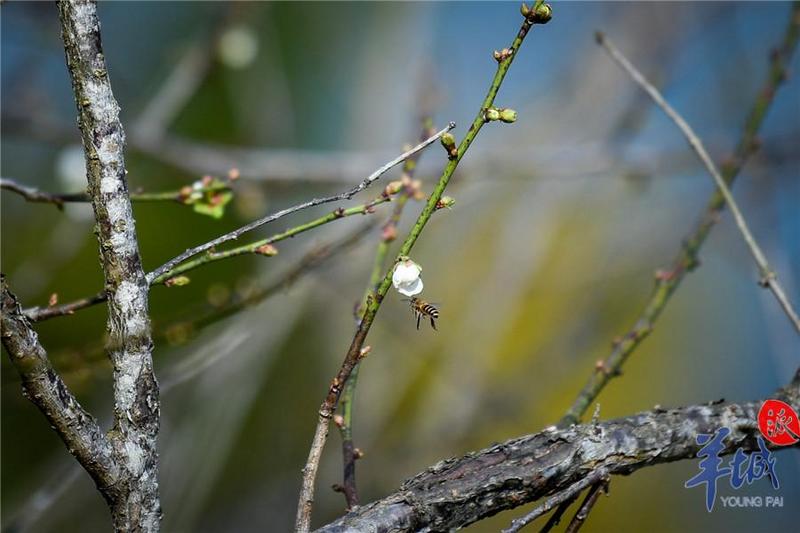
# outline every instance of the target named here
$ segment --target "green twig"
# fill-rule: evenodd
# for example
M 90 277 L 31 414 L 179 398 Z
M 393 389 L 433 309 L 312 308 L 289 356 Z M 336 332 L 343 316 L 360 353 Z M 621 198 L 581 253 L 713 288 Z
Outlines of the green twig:
M 204 265 L 224 259 L 247 254 L 275 255 L 278 251 L 270 246 L 275 243 L 292 237 L 336 220 L 360 214 L 371 214 L 377 205 L 392 201 L 391 196 L 385 194 L 369 202 L 346 209 L 338 208 L 325 215 L 267 238 L 219 252 L 209 251 L 204 254 L 177 266 L 165 272 L 153 280 L 152 285 L 163 283 L 170 279 Z
M 592 375 L 572 405 L 559 422 L 559 426 L 563 427 L 578 423 L 582 415 L 610 380 L 620 374 L 621 368 L 640 343 L 651 333 L 654 324 L 686 274 L 698 266 L 698 252 L 716 222 L 726 202 L 719 190 L 715 190 L 694 229 L 685 239 L 679 252 L 673 261 L 670 271 L 657 271 L 655 288 L 642 313 L 628 334 L 614 342 L 613 349 L 606 359 L 598 362 Z M 742 137 L 736 149 L 734 157 L 722 164 L 722 176 L 727 186 L 732 183 L 748 158 L 758 147 L 757 135 L 778 88 L 786 77 L 786 67 L 795 49 L 800 33 L 800 3 L 794 3 L 789 22 L 780 48 L 773 52 L 766 82 L 756 98 L 746 120 Z
M 385 265 L 391 243 L 395 238 L 397 226 L 401 218 L 403 210 L 409 198 L 415 194 L 411 181 L 414 175 L 421 153 L 418 153 L 404 162 L 402 182 L 405 189 L 399 194 L 391 215 L 382 228 L 382 234 L 376 250 L 369 282 L 356 313 L 356 318 L 360 321 L 369 299 L 373 295 L 385 269 Z M 356 364 L 348 378 L 341 397 L 340 406 L 341 417 L 334 420 L 341 431 L 343 462 L 343 482 L 341 489 L 345 496 L 348 510 L 359 504 L 356 481 L 356 462 L 361 456 L 360 450 L 355 447 L 352 434 L 352 416 L 360 364 Z M 425 119 L 421 140 L 429 137 L 434 131 L 431 119 Z
M 391 285 L 392 269 L 390 268 L 385 274 L 374 294 L 368 301 L 365 312 L 337 375 L 331 382 L 328 393 L 320 407 L 318 421 L 307 462 L 303 470 L 303 481 L 298 505 L 295 530 L 304 533 L 309 530 L 314 493 L 314 484 L 322 451 L 328 434 L 328 426 L 343 388 L 353 369 L 364 355 L 364 342 L 380 306 Z M 513 43 L 502 56 L 498 58 L 498 67 L 487 94 L 471 126 L 447 165 L 421 213 L 401 247 L 397 258 L 408 255 L 434 211 L 457 166 L 487 120 L 487 111 L 493 106 L 494 100 L 505 76 L 525 37 L 534 24 L 542 24 L 548 22 L 551 16 L 551 8 L 540 0 L 530 10 L 523 3 L 525 19 Z
M 29 202 L 38 203 L 50 203 L 61 209 L 65 203 L 87 203 L 91 201 L 87 192 L 58 194 L 46 192 L 34 187 L 28 186 L 7 178 L 0 178 L 0 189 L 6 190 L 17 193 Z M 143 192 L 133 192 L 129 194 L 131 200 L 137 202 L 174 202 L 189 205 L 186 199 L 186 194 L 184 190 L 156 192 L 147 193 Z M 205 193 L 231 191 L 229 184 L 203 186 L 199 191 Z
M 326 215 L 267 238 L 221 252 L 209 252 L 190 261 L 183 263 L 153 279 L 150 285 L 165 284 L 170 284 L 170 280 L 176 280 L 178 276 L 203 265 L 239 255 L 252 254 L 274 255 L 278 252 L 271 247 L 272 244 L 292 237 L 333 221 L 359 214 L 371 214 L 375 206 L 393 200 L 389 195 L 384 194 L 370 202 L 346 209 L 340 208 L 331 212 Z M 97 294 L 65 304 L 46 307 L 36 307 L 28 308 L 23 311 L 26 317 L 32 321 L 36 322 L 60 316 L 71 315 L 77 311 L 105 301 L 107 297 L 103 291 Z

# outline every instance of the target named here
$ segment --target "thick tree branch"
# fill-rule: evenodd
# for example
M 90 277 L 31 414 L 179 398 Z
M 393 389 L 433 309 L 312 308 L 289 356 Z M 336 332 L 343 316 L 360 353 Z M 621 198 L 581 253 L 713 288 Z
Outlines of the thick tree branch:
M 92 201 L 108 300 L 109 353 L 113 366 L 115 427 L 109 434 L 122 469 L 123 495 L 111 503 L 114 527 L 120 531 L 158 531 L 161 515 L 158 488 L 158 467 L 157 438 L 159 426 L 159 394 L 152 363 L 152 344 L 148 311 L 148 286 L 141 263 L 131 203 L 129 199 L 123 150 L 126 138 L 119 117 L 119 107 L 113 95 L 100 39 L 100 27 L 95 3 L 84 0 L 58 2 L 67 63 L 78 109 L 78 121 L 85 151 L 89 195 Z
M 8 288 L 5 277 L 0 274 L 0 328 L 2 332 L 2 342 L 20 376 L 24 395 L 43 413 L 69 450 L 92 477 L 101 493 L 110 501 L 114 498 L 113 489 L 121 474 L 114 458 L 111 444 L 95 420 L 79 403 L 53 368 L 29 321 L 22 313 L 18 301 Z
M 653 465 L 695 458 L 700 447 L 696 440 L 697 434 L 711 434 L 721 427 L 731 428 L 723 454 L 730 454 L 740 447 L 747 451 L 759 450 L 753 427 L 762 401 L 744 403 L 697 405 L 673 409 L 657 409 L 610 421 L 577 425 L 562 429 L 553 426 L 538 433 L 517 438 L 459 458 L 442 461 L 403 483 L 399 491 L 378 501 L 359 507 L 318 531 L 329 533 L 351 531 L 446 531 L 460 528 L 508 509 L 567 491 L 587 475 L 602 470 L 612 475 L 627 475 Z M 791 384 L 772 396 L 787 401 L 796 411 L 800 406 L 800 370 Z
M 698 254 L 705 240 L 716 223 L 726 202 L 719 191 L 715 190 L 694 228 L 684 239 L 681 247 L 675 257 L 669 270 L 657 272 L 655 287 L 641 314 L 629 332 L 621 338 L 615 340 L 610 354 L 597 364 L 591 376 L 559 424 L 561 428 L 578 422 L 586 410 L 611 379 L 619 375 L 623 365 L 639 345 L 650 333 L 671 297 L 686 275 L 699 265 Z M 749 157 L 758 146 L 757 136 L 777 90 L 786 78 L 786 69 L 796 47 L 800 33 L 800 4 L 794 3 L 780 48 L 773 51 L 766 79 L 753 104 L 746 119 L 743 134 L 732 158 L 722 164 L 722 176 L 730 187 Z

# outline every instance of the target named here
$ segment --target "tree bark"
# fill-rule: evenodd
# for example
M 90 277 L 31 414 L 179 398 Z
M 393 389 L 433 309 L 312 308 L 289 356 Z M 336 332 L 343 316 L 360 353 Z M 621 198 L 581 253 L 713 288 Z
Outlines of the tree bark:
M 318 531 L 328 533 L 351 531 L 373 532 L 428 531 L 447 531 L 460 528 L 503 511 L 564 491 L 591 472 L 603 468 L 611 475 L 628 475 L 642 468 L 658 464 L 694 458 L 700 448 L 696 440 L 698 434 L 711 434 L 722 426 L 732 429 L 725 442 L 724 454 L 730 454 L 740 447 L 747 451 L 758 450 L 756 419 L 761 401 L 736 404 L 715 403 L 671 409 L 656 409 L 628 417 L 594 424 L 590 423 L 559 429 L 553 426 L 538 433 L 517 438 L 459 458 L 442 461 L 403 483 L 399 491 L 380 500 L 358 508 Z M 800 370 L 790 385 L 778 391 L 773 397 L 783 399 L 797 410 L 800 406 Z
M 108 318 L 109 340 L 107 348 L 113 367 L 115 426 L 108 434 L 123 473 L 118 497 L 111 506 L 115 529 L 119 531 L 158 531 L 161 512 L 159 499 L 157 438 L 160 418 L 158 387 L 152 365 L 152 343 L 148 310 L 148 286 L 140 259 L 134 219 L 126 181 L 124 154 L 125 135 L 119 117 L 119 107 L 112 92 L 100 38 L 100 27 L 95 3 L 87 0 L 71 0 L 58 2 L 67 63 L 78 108 L 78 120 L 86 157 L 88 188 L 93 207 L 109 309 Z

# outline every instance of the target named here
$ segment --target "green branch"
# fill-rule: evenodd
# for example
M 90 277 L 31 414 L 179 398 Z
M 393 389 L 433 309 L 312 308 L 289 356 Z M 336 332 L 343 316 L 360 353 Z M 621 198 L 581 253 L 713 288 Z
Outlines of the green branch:
M 186 205 L 194 205 L 200 203 L 212 203 L 223 198 L 219 193 L 231 192 L 232 188 L 229 183 L 217 180 L 211 180 L 208 184 L 199 179 L 197 188 L 186 186 L 181 189 L 161 192 L 132 192 L 128 194 L 132 202 L 174 202 Z M 92 200 L 87 192 L 57 194 L 44 191 L 7 178 L 0 178 L 0 189 L 16 193 L 29 202 L 36 203 L 47 203 L 52 204 L 61 209 L 65 203 L 87 203 Z
M 382 228 L 381 238 L 377 246 L 370 278 L 359 306 L 356 312 L 356 320 L 361 320 L 366 306 L 382 277 L 391 243 L 396 239 L 396 229 L 408 200 L 420 192 L 412 182 L 421 152 L 404 161 L 402 181 L 404 189 L 399 195 L 391 215 Z M 335 417 L 335 422 L 341 431 L 343 462 L 343 485 L 339 489 L 344 493 L 348 509 L 358 505 L 359 501 L 356 483 L 355 465 L 361 454 L 354 444 L 352 433 L 353 408 L 360 364 L 356 364 L 347 380 L 340 402 L 341 417 Z M 421 139 L 427 138 L 435 131 L 431 119 L 425 118 Z
M 320 408 L 317 426 L 303 474 L 303 481 L 298 505 L 295 530 L 304 533 L 309 530 L 314 494 L 314 484 L 321 456 L 328 434 L 328 426 L 344 386 L 355 366 L 369 350 L 364 347 L 364 342 L 380 306 L 391 285 L 392 269 L 390 268 L 367 303 L 364 314 L 339 371 L 331 383 L 327 394 Z M 483 103 L 464 138 L 446 166 L 425 206 L 401 247 L 397 260 L 409 254 L 431 216 L 437 208 L 442 195 L 459 163 L 485 123 L 494 119 L 488 115 L 498 91 L 525 37 L 533 25 L 547 23 L 551 17 L 551 7 L 539 0 L 533 8 L 529 8 L 523 4 L 524 21 L 511 46 L 495 56 L 498 62 L 498 67 Z M 506 118 L 512 120 L 508 110 L 503 110 Z
M 177 266 L 165 272 L 153 280 L 153 285 L 167 282 L 171 279 L 204 265 L 224 259 L 247 254 L 257 254 L 269 256 L 276 255 L 278 251 L 270 245 L 292 237 L 336 220 L 360 214 L 371 214 L 376 206 L 391 201 L 391 196 L 385 192 L 381 196 L 367 203 L 346 209 L 338 208 L 323 216 L 267 238 L 219 252 L 208 251 L 204 254 Z

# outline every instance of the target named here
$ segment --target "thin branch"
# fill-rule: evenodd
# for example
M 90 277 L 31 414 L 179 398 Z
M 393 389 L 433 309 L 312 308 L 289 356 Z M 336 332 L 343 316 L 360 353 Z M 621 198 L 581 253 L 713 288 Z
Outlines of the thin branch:
M 605 477 L 591 487 L 580 507 L 567 527 L 564 533 L 577 533 L 584 524 L 589 514 L 597 502 L 601 494 L 608 494 L 609 478 Z
M 713 434 L 722 426 L 732 430 L 723 442 L 722 455 L 729 455 L 739 448 L 746 452 L 760 450 L 753 424 L 763 400 L 737 404 L 712 403 L 671 409 L 657 409 L 614 420 L 576 425 L 560 429 L 551 426 L 538 433 L 520 437 L 456 458 L 442 461 L 404 482 L 398 491 L 380 500 L 363 505 L 317 531 L 324 533 L 351 531 L 452 531 L 513 508 L 561 493 L 592 472 L 604 469 L 611 475 L 629 475 L 641 469 L 676 461 L 695 459 L 701 446 L 696 441 L 697 434 Z M 800 408 L 800 370 L 791 384 L 768 396 L 783 400 L 795 409 Z
M 30 321 L 37 322 L 56 317 L 71 315 L 78 311 L 106 301 L 108 296 L 104 291 L 97 294 L 64 304 L 44 307 L 38 306 L 24 309 L 23 313 Z
M 217 252 L 210 252 L 196 259 L 177 266 L 150 281 L 150 286 L 163 283 L 174 277 L 206 264 L 215 262 L 219 260 L 246 254 L 260 254 L 269 255 L 274 252 L 267 247 L 272 244 L 292 237 L 333 221 L 360 214 L 371 214 L 376 206 L 382 203 L 391 201 L 390 195 L 386 192 L 379 197 L 368 203 L 346 209 L 339 208 L 321 217 L 288 229 L 271 237 L 228 250 Z M 64 304 L 45 307 L 34 307 L 23 310 L 24 314 L 31 320 L 36 322 L 60 316 L 72 315 L 77 311 L 97 304 L 106 301 L 107 297 L 104 291 L 94 295 Z M 153 277 L 151 272 L 147 277 Z
M 72 81 L 86 161 L 88 190 L 92 203 L 108 302 L 109 356 L 113 364 L 114 406 L 115 427 L 110 433 L 111 442 L 123 472 L 119 497 L 109 501 L 116 530 L 156 531 L 160 528 L 161 511 L 158 484 L 158 461 L 157 440 L 160 416 L 159 393 L 152 362 L 152 343 L 148 310 L 148 284 L 142 267 L 131 204 L 128 194 L 124 156 L 125 135 L 119 117 L 120 108 L 113 95 L 100 37 L 100 27 L 95 3 L 84 0 L 71 0 L 58 2 L 67 65 Z
M 299 225 L 267 238 L 226 250 L 217 252 L 210 251 L 199 257 L 181 264 L 172 269 L 165 272 L 151 281 L 151 285 L 162 283 L 173 277 L 187 272 L 204 265 L 228 258 L 249 254 L 257 254 L 270 255 L 278 252 L 268 247 L 273 244 L 342 218 L 358 215 L 365 215 L 373 213 L 377 205 L 392 201 L 391 195 L 386 192 L 370 202 L 346 209 L 338 208 L 323 216 L 303 224 Z
M 26 200 L 30 202 L 41 203 L 48 203 L 53 204 L 60 209 L 62 208 L 64 203 L 71 202 L 89 202 L 89 197 L 87 193 L 63 194 L 54 194 L 47 192 L 19 183 L 14 180 L 6 178 L 0 178 L 0 189 L 7 190 L 19 194 Z
M 115 460 L 111 444 L 97 422 L 80 404 L 54 369 L 28 320 L 22 313 L 16 297 L 10 292 L 4 275 L 0 275 L 0 323 L 2 331 L 2 342 L 22 381 L 23 394 L 44 414 L 71 453 L 92 477 L 100 491 L 107 497 L 114 497 L 114 487 L 120 477 L 120 469 Z
M 375 227 L 375 221 L 369 221 L 343 237 L 331 242 L 313 247 L 301 257 L 299 261 L 273 282 L 247 292 L 243 297 L 230 301 L 222 306 L 211 309 L 206 308 L 189 313 L 188 316 L 197 317 L 190 320 L 180 320 L 162 328 L 157 328 L 156 333 L 157 339 L 166 339 L 170 329 L 179 328 L 190 331 L 196 331 L 229 317 L 244 309 L 254 306 L 264 301 L 277 293 L 290 287 L 297 279 L 319 267 L 337 254 L 345 252 L 360 242 L 363 237 Z
M 396 237 L 396 229 L 408 199 L 415 194 L 412 182 L 421 152 L 411 157 L 404 162 L 401 182 L 404 187 L 397 200 L 391 215 L 382 228 L 380 240 L 376 249 L 371 275 L 362 300 L 356 312 L 356 319 L 360 321 L 364 310 L 382 277 L 390 246 Z M 343 473 L 342 489 L 348 509 L 358 505 L 359 500 L 356 479 L 356 462 L 361 456 L 361 450 L 355 447 L 352 434 L 352 418 L 360 364 L 356 363 L 345 385 L 340 403 L 341 417 L 335 420 L 340 431 L 342 439 Z M 434 130 L 431 120 L 426 118 L 422 121 L 425 125 L 420 138 L 424 139 L 432 134 Z
M 147 281 L 151 282 L 184 261 L 198 254 L 211 249 L 225 242 L 236 239 L 243 234 L 285 216 L 304 209 L 335 201 L 348 200 L 368 187 L 385 173 L 392 168 L 417 152 L 424 149 L 437 140 L 444 134 L 454 128 L 455 124 L 451 122 L 448 126 L 416 146 L 393 159 L 379 168 L 357 185 L 344 192 L 331 196 L 313 199 L 279 211 L 247 224 L 235 230 L 210 241 L 187 250 L 156 269 L 147 275 Z
M 544 503 L 522 517 L 514 520 L 509 527 L 503 530 L 503 533 L 515 533 L 519 531 L 524 527 L 562 503 L 573 500 L 583 490 L 589 486 L 600 481 L 608 476 L 608 471 L 602 467 L 592 471 L 577 482 L 558 493 L 548 498 Z
M 559 504 L 559 505 L 542 528 L 540 529 L 540 533 L 546 533 L 552 530 L 555 526 L 559 524 L 564 514 L 574 502 L 577 498 L 578 494 L 575 495 Z
M 92 202 L 88 192 L 57 194 L 48 192 L 22 184 L 14 180 L 6 178 L 0 178 L 0 188 L 19 194 L 27 201 L 35 203 L 50 203 L 61 209 L 64 203 L 85 203 Z M 134 202 L 174 202 L 192 206 L 192 193 L 211 193 L 228 191 L 232 190 L 228 183 L 219 184 L 203 185 L 195 190 L 194 188 L 160 192 L 129 192 L 129 199 Z
M 364 342 L 382 302 L 391 285 L 392 268 L 389 268 L 369 302 L 343 362 L 336 376 L 332 381 L 327 394 L 319 410 L 317 424 L 306 464 L 303 470 L 302 486 L 298 503 L 295 530 L 304 533 L 309 530 L 314 497 L 314 486 L 321 456 L 328 434 L 329 424 L 343 388 L 356 364 L 360 361 L 364 354 Z M 399 251 L 398 258 L 408 255 L 434 211 L 457 166 L 487 120 L 487 112 L 493 105 L 497 93 L 514 58 L 527 33 L 535 23 L 542 24 L 548 22 L 551 16 L 551 8 L 540 0 L 527 13 L 523 23 L 506 56 L 498 61 L 498 67 L 485 98 L 467 133 L 441 175 L 435 188 Z
M 760 283 L 771 290 L 795 328 L 800 334 L 800 319 L 788 299 L 774 272 L 768 263 L 762 250 L 753 236 L 725 180 L 706 150 L 701 140 L 682 116 L 664 99 L 662 95 L 630 61 L 599 31 L 596 35 L 598 44 L 603 47 L 617 64 L 621 66 L 679 128 L 712 177 L 719 191 L 732 214 L 738 228 L 758 267 L 761 278 Z
M 726 201 L 716 189 L 694 228 L 685 238 L 669 270 L 656 272 L 655 287 L 641 314 L 629 332 L 624 336 L 615 340 L 611 352 L 605 359 L 598 362 L 591 376 L 565 415 L 558 423 L 562 427 L 576 423 L 610 380 L 619 375 L 624 364 L 642 341 L 647 337 L 675 291 L 687 274 L 699 265 L 698 253 L 709 233 L 718 220 Z M 795 2 L 780 48 L 772 52 L 769 70 L 762 88 L 758 93 L 746 119 L 742 136 L 733 156 L 722 165 L 723 176 L 728 186 L 733 182 L 750 155 L 758 146 L 757 136 L 777 90 L 786 78 L 786 66 L 794 53 L 800 34 L 800 5 Z

